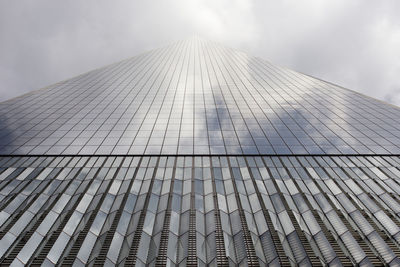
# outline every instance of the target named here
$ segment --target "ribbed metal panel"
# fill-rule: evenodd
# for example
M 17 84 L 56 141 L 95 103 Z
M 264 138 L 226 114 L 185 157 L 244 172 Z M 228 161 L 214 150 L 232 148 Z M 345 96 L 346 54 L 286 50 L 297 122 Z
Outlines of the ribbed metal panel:
M 400 255 L 400 220 L 398 206 L 400 202 L 400 157 L 360 156 L 322 156 L 294 157 L 275 156 L 269 157 L 253 156 L 135 157 L 122 156 L 112 157 L 60 157 L 1 157 L 0 176 L 0 260 L 2 265 L 43 264 L 72 265 L 137 265 L 164 266 L 168 264 L 181 264 L 189 266 L 215 265 L 222 266 L 244 264 L 252 266 L 275 265 L 288 266 L 305 265 L 373 265 L 398 264 Z

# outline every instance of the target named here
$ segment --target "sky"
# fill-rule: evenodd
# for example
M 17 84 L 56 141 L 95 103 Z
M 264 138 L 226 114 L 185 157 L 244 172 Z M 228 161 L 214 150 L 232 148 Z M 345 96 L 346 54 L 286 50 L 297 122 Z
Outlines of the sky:
M 98 0 L 73 1 L 37 0 L 0 0 L 0 101 L 70 78 L 93 69 L 131 57 L 151 49 L 163 46 L 196 34 L 202 37 L 265 59 L 275 64 L 317 77 L 393 104 L 400 106 L 400 15 L 400 0 L 375 1 L 371 0 L 284 0 L 278 1 L 256 0 L 252 1 L 236 0 L 149 0 L 145 1 L 119 0 L 112 1 Z

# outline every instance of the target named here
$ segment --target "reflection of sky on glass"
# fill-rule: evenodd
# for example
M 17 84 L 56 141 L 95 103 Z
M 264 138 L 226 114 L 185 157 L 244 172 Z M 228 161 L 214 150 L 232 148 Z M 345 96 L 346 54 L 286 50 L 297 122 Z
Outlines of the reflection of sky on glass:
M 235 154 L 395 154 L 400 152 L 399 109 L 308 76 L 275 66 L 267 62 L 204 40 L 192 38 L 79 76 L 0 104 L 0 154 Z

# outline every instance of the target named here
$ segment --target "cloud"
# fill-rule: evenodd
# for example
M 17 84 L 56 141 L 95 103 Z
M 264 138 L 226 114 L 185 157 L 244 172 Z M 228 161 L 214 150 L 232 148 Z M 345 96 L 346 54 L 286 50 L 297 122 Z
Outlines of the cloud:
M 291 1 L 282 1 L 280 5 L 274 5 L 274 11 L 266 15 L 266 19 L 259 15 L 260 22 L 267 31 L 262 43 L 266 44 L 269 40 L 271 50 L 267 49 L 262 55 L 276 63 L 285 65 L 296 70 L 316 76 L 380 99 L 385 99 L 385 95 L 396 89 L 400 89 L 400 82 L 396 77 L 400 72 L 399 50 L 400 44 L 400 20 L 396 14 L 400 7 L 398 3 L 394 1 L 377 2 L 369 1 L 303 1 L 299 2 Z M 273 29 L 266 27 L 271 16 L 277 23 L 277 27 Z M 266 4 L 256 10 L 273 10 Z M 281 19 L 280 14 L 285 14 Z
M 184 38 L 194 33 L 244 51 L 301 72 L 310 74 L 383 100 L 400 105 L 400 97 L 393 97 L 400 89 L 399 75 L 400 71 L 400 20 L 398 16 L 400 5 L 398 1 L 350 1 L 340 0 L 334 1 L 312 0 L 299 1 L 289 0 L 280 1 L 208 0 L 130 1 L 126 0 L 114 1 L 80 1 L 22 0 L 22 1 L 0 1 L 0 101 L 68 78 L 90 70 Z

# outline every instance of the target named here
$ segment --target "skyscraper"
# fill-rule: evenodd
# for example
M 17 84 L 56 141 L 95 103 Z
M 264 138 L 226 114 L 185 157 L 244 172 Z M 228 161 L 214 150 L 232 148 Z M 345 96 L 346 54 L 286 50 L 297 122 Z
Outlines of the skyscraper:
M 5 265 L 120 265 L 153 266 L 176 265 L 184 266 L 247 265 L 255 266 L 276 265 L 400 265 L 400 109 L 390 105 L 324 81 L 277 66 L 263 60 L 217 44 L 194 37 L 96 70 L 4 102 L 0 105 L 0 262 Z

